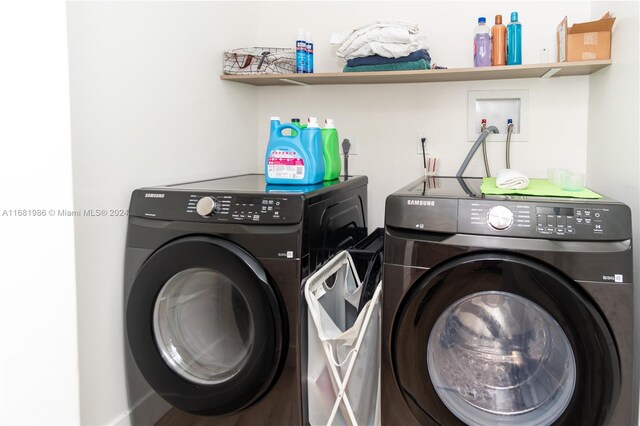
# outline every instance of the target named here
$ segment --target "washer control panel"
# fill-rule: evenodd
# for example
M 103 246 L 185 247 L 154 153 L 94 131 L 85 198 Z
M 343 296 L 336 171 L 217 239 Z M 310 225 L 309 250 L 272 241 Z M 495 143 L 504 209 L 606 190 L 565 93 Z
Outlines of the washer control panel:
M 608 240 L 630 238 L 621 234 L 628 216 L 628 207 L 622 204 L 617 204 L 561 203 L 555 204 L 551 203 L 529 202 L 522 200 L 468 200 L 460 199 L 459 203 L 458 216 L 458 232 L 477 234 L 556 239 Z
M 219 223 L 262 224 L 286 224 L 299 223 L 302 219 L 304 201 L 301 196 L 286 194 L 255 194 L 203 193 L 180 191 L 153 191 L 135 190 L 133 196 L 137 202 L 131 202 L 130 215 L 149 218 L 167 220 L 178 220 Z
M 520 234 L 528 232 L 532 228 L 533 218 L 531 206 L 524 204 L 503 204 L 478 200 L 466 202 L 468 200 L 460 200 L 458 219 L 458 229 L 462 232 L 468 232 L 474 229 L 474 233 L 489 232 L 495 231 L 502 234 L 506 231 L 514 232 Z

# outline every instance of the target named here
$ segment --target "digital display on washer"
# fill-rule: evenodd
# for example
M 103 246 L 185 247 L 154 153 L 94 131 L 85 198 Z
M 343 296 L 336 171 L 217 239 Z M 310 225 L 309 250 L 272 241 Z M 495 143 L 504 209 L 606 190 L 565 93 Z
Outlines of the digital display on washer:
M 236 204 L 257 205 L 263 204 L 262 203 L 262 198 L 248 197 L 237 197 L 236 200 Z
M 536 213 L 539 215 L 551 215 L 570 216 L 574 216 L 574 208 L 548 207 L 536 207 Z

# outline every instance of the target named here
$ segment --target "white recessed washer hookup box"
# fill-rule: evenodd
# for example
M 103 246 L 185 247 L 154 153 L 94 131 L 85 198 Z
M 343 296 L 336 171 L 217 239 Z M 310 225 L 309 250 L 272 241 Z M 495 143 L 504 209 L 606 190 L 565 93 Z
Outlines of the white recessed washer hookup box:
M 486 119 L 487 127 L 492 125 L 498 128 L 500 134 L 491 134 L 487 137 L 487 141 L 506 141 L 508 119 L 512 120 L 514 127 L 511 138 L 511 142 L 523 142 L 528 140 L 529 96 L 529 90 L 496 90 L 491 91 L 468 91 L 468 122 L 467 126 L 468 142 L 476 141 L 481 132 L 482 119 Z

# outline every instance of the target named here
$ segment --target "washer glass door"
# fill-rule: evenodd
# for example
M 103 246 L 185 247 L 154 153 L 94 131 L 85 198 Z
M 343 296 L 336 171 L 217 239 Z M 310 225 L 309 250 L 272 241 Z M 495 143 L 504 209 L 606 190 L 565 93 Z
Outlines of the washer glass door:
M 496 291 L 485 291 L 469 295 L 459 300 L 446 309 L 437 320 L 428 340 L 428 370 L 436 392 L 453 414 L 468 423 L 486 426 L 498 424 L 509 425 L 544 425 L 553 423 L 566 409 L 574 390 L 576 378 L 576 366 L 572 348 L 567 337 L 557 322 L 543 309 L 532 301 L 508 292 Z
M 588 295 L 574 282 L 544 263 L 521 255 L 499 252 L 481 252 L 452 258 L 425 272 L 415 280 L 401 302 L 393 324 L 390 346 L 395 379 L 407 405 L 419 423 L 456 424 L 524 426 L 560 424 L 605 425 L 619 396 L 620 370 L 615 342 L 606 322 Z
M 251 311 L 245 298 L 233 281 L 219 271 L 206 268 L 191 268 L 178 273 L 168 280 L 161 290 L 155 304 L 153 323 L 156 342 L 163 358 L 174 371 L 186 379 L 196 383 L 207 384 L 217 384 L 228 380 L 236 375 L 245 364 L 254 341 L 254 329 Z

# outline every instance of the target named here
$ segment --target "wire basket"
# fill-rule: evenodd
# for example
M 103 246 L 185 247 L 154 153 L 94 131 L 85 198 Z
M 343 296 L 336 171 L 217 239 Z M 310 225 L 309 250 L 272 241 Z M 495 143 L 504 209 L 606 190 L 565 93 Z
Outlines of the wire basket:
M 252 47 L 250 48 L 241 48 L 224 51 L 224 63 L 223 70 L 224 74 L 280 74 L 295 73 L 296 65 L 296 58 L 295 49 L 287 48 L 263 47 Z

